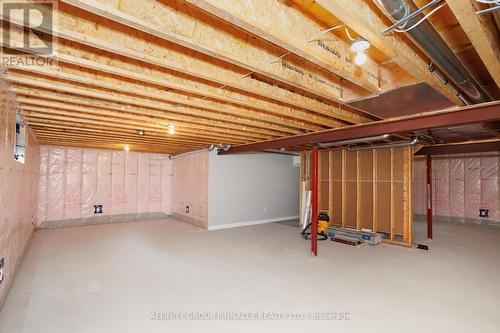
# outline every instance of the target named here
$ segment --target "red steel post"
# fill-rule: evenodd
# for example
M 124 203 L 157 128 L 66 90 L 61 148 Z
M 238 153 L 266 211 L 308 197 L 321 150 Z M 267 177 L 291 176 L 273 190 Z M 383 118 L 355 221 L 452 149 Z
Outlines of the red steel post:
M 427 235 L 428 239 L 432 239 L 433 237 L 433 228 L 432 224 L 433 220 L 432 211 L 432 160 L 431 155 L 427 155 L 426 161 L 427 181 Z
M 313 256 L 317 256 L 317 236 L 318 214 L 318 154 L 318 147 L 314 147 L 312 153 L 311 165 L 312 189 L 312 216 L 311 223 L 312 221 L 311 232 L 311 252 Z

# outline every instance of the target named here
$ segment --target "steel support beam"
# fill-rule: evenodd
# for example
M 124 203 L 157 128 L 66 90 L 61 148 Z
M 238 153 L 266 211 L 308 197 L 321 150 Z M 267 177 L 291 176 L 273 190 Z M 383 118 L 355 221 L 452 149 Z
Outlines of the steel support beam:
M 457 126 L 462 125 L 500 120 L 500 102 L 496 101 L 457 108 L 447 109 L 435 112 L 431 112 L 423 113 L 406 117 L 401 117 L 367 123 L 359 125 L 350 126 L 282 138 L 235 146 L 226 152 L 221 152 L 221 154 L 232 154 L 253 151 L 259 151 L 267 149 L 277 149 L 316 143 L 337 141 L 371 137 L 386 134 L 402 134 L 425 129 Z
M 312 187 L 312 214 L 311 223 L 312 221 L 311 230 L 311 252 L 312 256 L 317 256 L 317 243 L 318 211 L 318 157 L 319 159 L 318 147 L 314 147 L 311 155 L 311 169 Z
M 453 154 L 472 153 L 487 152 L 496 151 L 500 151 L 500 140 L 495 141 L 477 142 L 472 143 L 456 144 L 448 144 L 436 145 L 424 147 L 418 151 L 415 155 L 438 155 Z
M 432 159 L 431 155 L 427 155 L 426 158 L 426 170 L 427 178 L 426 176 L 427 184 L 427 235 L 428 239 L 432 239 L 433 237 L 433 227 L 432 222 L 433 224 L 432 207 Z

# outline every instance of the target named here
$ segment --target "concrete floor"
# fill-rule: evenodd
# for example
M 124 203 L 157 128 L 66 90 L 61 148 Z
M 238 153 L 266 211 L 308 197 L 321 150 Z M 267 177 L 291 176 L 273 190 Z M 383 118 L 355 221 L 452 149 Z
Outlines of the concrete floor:
M 297 229 L 283 224 L 270 224 L 208 232 L 174 220 L 162 220 L 37 231 L 0 317 L 0 332 L 72 333 L 87 332 L 302 332 L 322 329 L 338 332 L 436 332 L 500 332 L 500 231 L 465 225 L 439 224 L 435 226 L 435 240 L 430 242 L 430 252 L 382 244 L 377 246 L 353 247 L 328 241 L 320 243 L 318 258 L 309 257 L 309 243 L 297 236 Z M 262 312 L 295 313 L 334 312 L 350 314 L 349 320 L 297 320 L 237 321 L 151 320 L 151 313 L 183 313 L 188 317 L 194 312 Z M 424 224 L 416 223 L 416 238 L 423 238 Z

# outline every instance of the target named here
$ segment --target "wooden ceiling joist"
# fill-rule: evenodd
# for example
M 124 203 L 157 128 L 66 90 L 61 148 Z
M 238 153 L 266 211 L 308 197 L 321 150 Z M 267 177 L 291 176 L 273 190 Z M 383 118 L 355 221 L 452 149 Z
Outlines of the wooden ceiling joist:
M 148 114 L 147 111 L 143 111 L 138 114 L 131 110 L 123 111 L 104 109 L 91 106 L 82 106 L 77 104 L 56 102 L 48 100 L 29 97 L 23 97 L 21 93 L 17 99 L 21 109 L 25 106 L 36 106 L 51 109 L 67 110 L 84 114 L 107 117 L 114 117 L 137 125 L 136 129 L 144 129 L 148 127 L 154 127 L 166 131 L 168 124 L 172 124 L 172 120 L 169 117 Z M 202 125 L 192 122 L 180 122 L 174 120 L 181 130 L 190 131 L 194 133 L 200 133 L 200 131 L 206 131 L 206 133 L 229 138 L 235 136 L 250 139 L 258 137 L 266 137 L 266 135 L 255 135 L 252 133 L 244 132 L 222 127 L 217 127 Z
M 292 8 L 287 3 L 280 1 L 267 1 L 241 2 L 214 0 L 186 0 L 186 2 L 276 45 L 314 64 L 362 87 L 368 91 L 377 94 L 381 92 L 381 80 L 391 80 L 391 82 L 385 82 L 384 86 L 389 90 L 395 88 L 399 85 L 394 76 L 388 71 L 370 58 L 362 67 L 356 66 L 353 61 L 354 53 L 350 50 L 351 46 L 331 33 L 321 33 L 327 29 Z M 355 96 L 351 94 L 351 98 L 360 98 Z M 341 25 L 340 29 L 345 29 Z M 347 95 L 344 99 L 348 99 Z
M 328 99 L 342 99 L 343 94 L 358 96 L 364 92 L 359 89 L 352 89 L 349 84 L 326 72 L 321 73 L 313 66 L 298 65 L 302 71 L 311 75 L 302 75 L 288 69 L 278 61 L 273 63 L 274 60 L 284 54 L 283 50 L 274 46 L 263 44 L 268 48 L 262 48 L 242 36 L 241 32 L 220 22 L 214 22 L 213 18 L 201 12 L 197 12 L 191 8 L 186 8 L 186 2 L 173 0 L 158 2 L 139 0 L 123 0 L 117 3 L 87 0 L 63 0 L 63 2 L 85 10 L 99 16 L 193 50 L 253 72 L 267 76 L 288 85 Z M 378 91 L 376 79 L 372 79 L 373 84 L 365 84 L 365 88 Z M 177 22 L 171 25 L 167 22 Z M 319 79 L 312 79 L 315 75 Z
M 181 115 L 183 119 L 195 119 L 191 116 L 206 118 L 208 123 L 210 121 L 216 122 L 225 121 L 218 124 L 223 126 L 228 124 L 223 122 L 235 123 L 230 127 L 245 131 L 253 127 L 259 127 L 258 123 L 225 114 L 217 114 L 206 112 L 195 112 L 191 109 L 179 107 L 174 107 L 162 103 L 156 102 L 141 98 L 122 95 L 114 92 L 102 92 L 88 89 L 60 82 L 52 82 L 38 78 L 36 79 L 20 76 L 19 73 L 9 72 L 5 77 L 9 82 L 32 86 L 46 89 L 68 93 L 119 103 L 126 103 L 134 106 Z M 260 128 L 254 130 L 273 135 L 278 135 L 280 133 Z
M 82 106 L 101 111 L 104 113 L 116 111 L 125 115 L 131 114 L 135 117 L 147 117 L 152 120 L 161 121 L 165 126 L 178 122 L 183 122 L 196 129 L 203 130 L 203 129 L 214 130 L 220 133 L 226 133 L 230 135 L 243 135 L 250 130 L 246 129 L 243 131 L 229 127 L 227 123 L 217 123 L 213 122 L 209 119 L 198 117 L 189 118 L 183 117 L 179 117 L 175 114 L 149 109 L 114 103 L 72 95 L 25 87 L 19 86 L 13 86 L 9 90 L 16 93 L 21 99 L 23 95 L 32 100 L 41 99 L 49 101 L 63 102 L 65 105 L 70 106 L 74 105 L 78 106 Z
M 490 16 L 486 15 L 476 15 L 477 9 L 470 0 L 446 0 L 447 4 L 459 22 L 475 49 L 498 87 L 500 88 L 500 37 Z
M 419 80 L 426 82 L 456 105 L 463 105 L 463 103 L 457 95 L 454 88 L 442 82 L 440 78 L 429 71 L 429 61 L 413 50 L 402 37 L 395 34 L 383 34 L 382 31 L 388 26 L 380 16 L 369 6 L 362 0 L 314 0 L 318 4 L 338 18 L 355 31 L 361 36 L 365 38 L 378 49 L 382 50 L 403 68 Z M 301 3 L 306 0 L 293 0 L 294 2 Z
M 44 119 L 58 121 L 68 124 L 84 124 L 90 126 L 98 126 L 98 128 L 110 129 L 124 129 L 135 130 L 135 128 L 126 124 L 109 122 L 104 125 L 102 122 L 83 118 L 76 118 L 69 115 L 62 115 L 48 112 L 45 110 L 37 110 L 36 108 L 30 107 L 20 113 L 29 120 L 36 118 L 40 120 Z M 207 135 L 202 137 L 188 134 L 190 133 L 178 133 L 176 129 L 176 140 L 193 144 L 208 144 L 220 142 L 220 138 L 215 137 L 211 137 Z M 151 133 L 162 133 L 149 127 L 148 132 Z M 237 140 L 231 139 L 229 140 L 244 142 L 244 140 Z M 34 110 L 36 111 L 29 111 Z
M 277 101 L 352 123 L 359 123 L 371 120 L 355 112 L 349 112 L 349 107 L 342 109 L 314 98 L 308 97 L 282 88 L 277 85 L 261 82 L 267 80 L 253 80 L 245 69 L 240 69 L 216 62 L 206 56 L 193 51 L 171 45 L 157 38 L 146 36 L 131 28 L 113 26 L 106 20 L 92 20 L 73 15 L 59 10 L 58 15 L 59 26 L 56 33 L 61 38 L 126 57 L 185 74 L 204 80 L 266 98 L 270 98 Z M 22 25 L 23 21 L 13 15 L 8 21 Z M 49 9 L 41 6 L 39 8 L 42 12 Z
M 251 110 L 266 114 L 274 114 L 282 116 L 286 118 L 307 119 L 312 123 L 320 119 L 315 113 L 308 113 L 303 109 L 297 109 L 270 101 L 243 94 L 233 91 L 225 90 L 214 87 L 203 82 L 198 82 L 168 74 L 153 67 L 140 67 L 132 63 L 122 61 L 116 58 L 111 59 L 106 57 L 102 54 L 93 61 L 70 56 L 61 53 L 57 57 L 58 61 L 102 72 L 107 74 L 111 74 L 125 78 L 132 78 L 139 81 L 152 84 L 170 89 L 190 95 L 188 100 L 198 100 L 197 96 L 203 96 L 198 101 L 207 108 L 208 106 L 224 109 L 228 105 L 219 103 L 229 103 L 236 106 L 241 107 L 246 111 Z M 306 127 L 303 123 L 297 122 L 294 126 L 300 128 Z M 336 122 L 338 126 L 342 126 L 342 122 Z M 85 52 L 83 56 L 91 56 Z M 108 65 L 107 63 L 113 63 L 113 66 Z M 200 105 L 193 104 L 193 106 L 199 107 Z
M 28 104 L 35 104 L 33 103 L 26 104 L 20 104 L 19 109 L 46 115 L 48 119 L 50 115 L 57 115 L 70 117 L 70 119 L 76 119 L 92 123 L 113 126 L 126 126 L 126 128 L 138 130 L 140 129 L 157 133 L 163 133 L 167 131 L 165 125 L 133 120 L 114 116 L 104 113 L 98 115 L 90 110 L 84 112 L 71 110 L 75 108 L 65 107 L 55 108 L 39 107 Z M 180 138 L 187 137 L 192 137 L 203 138 L 208 141 L 229 140 L 233 137 L 212 131 L 204 131 L 200 136 L 200 131 L 189 127 L 189 126 L 179 126 L 176 129 L 176 137 Z M 245 134 L 241 134 L 240 139 L 246 141 L 250 141 L 265 138 L 269 138 L 269 136 Z
M 310 115 L 303 111 L 294 113 L 288 112 L 284 115 L 295 117 L 289 119 L 280 113 L 279 116 L 274 114 L 265 114 L 252 110 L 235 107 L 228 105 L 221 105 L 213 106 L 200 99 L 185 97 L 184 98 L 172 97 L 169 91 L 144 85 L 129 83 L 131 82 L 114 80 L 102 75 L 94 75 L 86 71 L 77 70 L 70 73 L 64 71 L 64 67 L 60 64 L 56 70 L 41 68 L 26 68 L 24 72 L 34 73 L 75 84 L 83 84 L 97 88 L 115 91 L 129 95 L 133 95 L 145 98 L 153 99 L 182 106 L 191 110 L 206 113 L 214 112 L 220 114 L 226 114 L 239 117 L 239 119 L 247 119 L 255 121 L 255 125 L 265 128 L 286 133 L 298 133 L 298 129 L 319 130 L 325 127 L 337 127 L 342 124 L 332 118 Z
M 56 60 L 54 66 L 9 67 L 1 73 L 2 89 L 9 91 L 16 100 L 16 106 L 40 143 L 84 147 L 123 149 L 128 144 L 132 150 L 169 153 L 176 153 L 205 148 L 211 144 L 232 144 L 232 152 L 262 147 L 281 148 L 284 141 L 290 149 L 311 149 L 310 137 L 322 139 L 338 136 L 342 127 L 353 125 L 375 131 L 370 124 L 381 119 L 345 104 L 418 82 L 425 82 L 457 105 L 462 104 L 453 84 L 446 84 L 429 70 L 430 57 L 403 33 L 382 34 L 391 21 L 373 4 L 362 0 L 285 0 L 253 1 L 211 0 L 62 0 L 56 3 L 56 25 L 52 31 L 39 26 L 33 29 L 58 37 L 52 60 Z M 432 17 L 431 22 L 454 52 L 472 43 L 472 60 L 463 63 L 480 84 L 492 88 L 488 93 L 494 99 L 500 86 L 498 28 L 489 17 L 477 17 L 473 3 L 465 0 L 447 1 L 449 6 Z M 350 46 L 353 36 L 368 39 L 372 46 L 367 52 L 368 60 L 363 66 L 355 66 Z M 34 20 L 51 8 L 36 0 L 11 0 L 34 3 L 40 11 L 28 11 Z M 10 41 L 24 41 L 29 29 L 10 29 Z M 2 21 L 22 25 L 25 19 L 13 11 L 9 17 L 2 14 Z M 176 125 L 176 135 L 167 135 L 168 125 Z M 2 51 L 13 51 L 1 40 Z M 9 28 L 11 24 L 3 24 L 0 33 Z M 147 135 L 140 136 L 138 130 L 144 130 Z M 456 38 L 454 31 L 463 30 Z M 420 7 L 423 0 L 415 0 Z M 338 26 L 334 32 L 327 29 Z

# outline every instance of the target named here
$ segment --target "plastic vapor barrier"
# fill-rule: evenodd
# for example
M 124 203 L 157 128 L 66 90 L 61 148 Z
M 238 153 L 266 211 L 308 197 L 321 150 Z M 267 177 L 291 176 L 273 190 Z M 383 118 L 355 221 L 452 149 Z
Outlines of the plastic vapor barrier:
M 172 173 L 172 162 L 167 155 L 150 153 L 142 153 L 119 151 L 41 146 L 40 151 L 40 167 L 38 222 L 94 218 L 98 216 L 149 213 L 161 213 L 170 214 L 170 209 Z M 102 206 L 102 213 L 96 215 L 96 206 Z
M 432 161 L 433 195 L 433 215 L 446 216 L 475 219 L 481 218 L 500 222 L 500 192 L 499 175 L 500 153 L 492 153 L 465 154 L 454 156 L 435 156 Z M 415 159 L 414 168 L 414 214 L 426 214 L 426 159 Z M 480 209 L 488 210 L 488 217 L 480 217 Z

